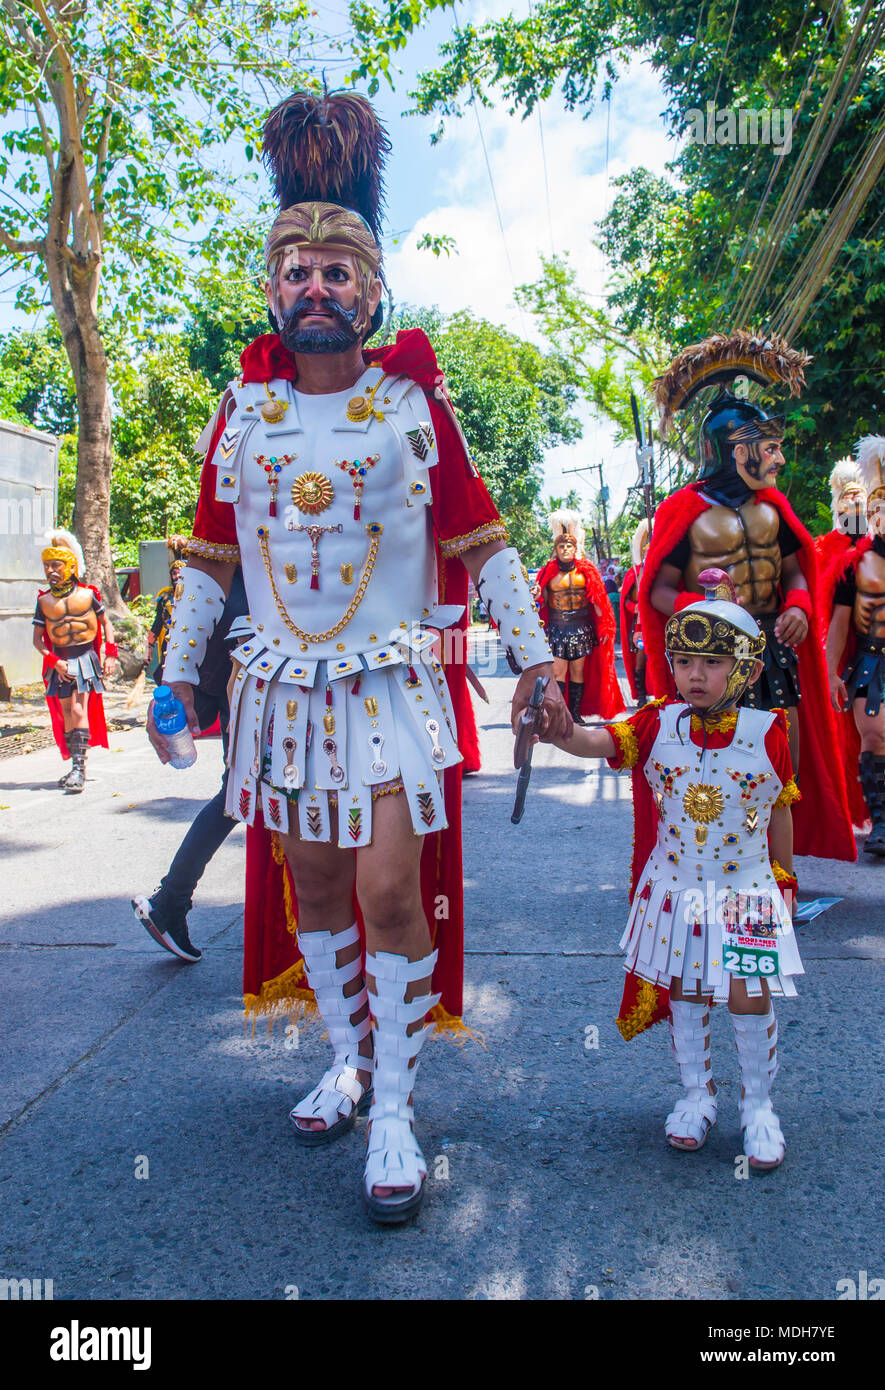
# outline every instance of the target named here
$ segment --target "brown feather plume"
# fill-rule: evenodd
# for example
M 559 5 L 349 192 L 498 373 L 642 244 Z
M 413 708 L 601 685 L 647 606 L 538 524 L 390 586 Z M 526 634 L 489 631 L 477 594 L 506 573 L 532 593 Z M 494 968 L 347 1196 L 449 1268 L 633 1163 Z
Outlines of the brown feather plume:
M 786 385 L 793 396 L 797 396 L 805 383 L 804 371 L 813 359 L 806 353 L 792 349 L 785 339 L 772 335 L 766 338 L 741 329 L 729 335 L 717 334 L 682 350 L 652 384 L 655 399 L 662 411 L 661 428 L 665 433 L 675 412 L 686 407 L 703 387 L 729 383 L 744 375 L 762 386 Z
M 302 90 L 289 96 L 272 110 L 265 121 L 263 140 L 263 159 L 270 173 L 281 211 L 302 202 L 316 201 L 334 203 L 359 213 L 366 221 L 378 242 L 384 206 L 383 167 L 392 145 L 369 100 L 359 94 L 341 91 L 319 95 Z

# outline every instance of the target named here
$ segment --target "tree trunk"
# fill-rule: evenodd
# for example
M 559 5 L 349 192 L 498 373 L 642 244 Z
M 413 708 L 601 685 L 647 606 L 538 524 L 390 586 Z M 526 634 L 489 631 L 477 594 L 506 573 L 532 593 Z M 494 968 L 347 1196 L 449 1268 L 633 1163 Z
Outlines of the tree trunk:
M 120 617 L 125 616 L 127 611 L 120 595 L 112 560 L 109 536 L 110 489 L 113 456 L 111 442 L 111 415 L 106 360 L 97 325 L 79 325 L 76 341 L 68 346 L 76 388 L 78 409 L 78 455 L 73 528 L 83 547 L 89 581 L 99 587 L 108 611 Z

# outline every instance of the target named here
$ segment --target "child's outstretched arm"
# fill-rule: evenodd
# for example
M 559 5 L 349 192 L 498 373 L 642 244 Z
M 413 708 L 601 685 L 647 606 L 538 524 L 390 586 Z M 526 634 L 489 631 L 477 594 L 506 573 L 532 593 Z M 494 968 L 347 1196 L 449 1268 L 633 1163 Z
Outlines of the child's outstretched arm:
M 617 750 L 615 739 L 606 727 L 585 727 L 574 725 L 570 737 L 553 739 L 555 746 L 577 757 L 592 758 L 609 758 L 614 756 Z

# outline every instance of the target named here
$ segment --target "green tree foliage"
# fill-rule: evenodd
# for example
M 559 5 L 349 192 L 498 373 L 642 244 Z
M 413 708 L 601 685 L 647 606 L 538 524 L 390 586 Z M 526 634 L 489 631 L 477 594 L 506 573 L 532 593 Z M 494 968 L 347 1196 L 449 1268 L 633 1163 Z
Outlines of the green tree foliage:
M 76 401 L 72 375 L 57 326 L 54 322 L 48 329 L 12 333 L 0 342 L 0 418 L 17 422 L 60 436 L 73 433 L 76 428 Z
M 613 271 L 607 309 L 593 324 L 565 265 L 547 265 L 539 283 L 522 291 L 555 343 L 582 372 L 582 391 L 623 427 L 625 391 L 636 376 L 635 353 L 646 348 L 659 368 L 671 352 L 714 331 L 775 325 L 797 290 L 792 277 L 879 125 L 885 99 L 885 54 L 878 6 L 783 0 L 761 6 L 750 1 L 590 0 L 577 7 L 562 0 L 539 0 L 526 15 L 456 29 L 435 71 L 423 75 L 414 94 L 417 111 L 454 117 L 468 101 L 500 95 L 515 112 L 526 113 L 557 87 L 570 108 L 580 108 L 605 95 L 623 59 L 642 53 L 659 74 L 668 101 L 665 118 L 673 134 L 684 135 L 693 111 L 729 107 L 793 110 L 792 151 L 777 159 L 768 144 L 686 143 L 672 165 L 673 178 L 660 179 L 639 168 L 617 181 L 618 195 L 600 231 Z M 865 432 L 881 429 L 885 388 L 885 180 L 879 179 L 801 326 L 795 343 L 814 355 L 802 401 L 788 403 L 787 467 L 780 480 L 802 514 L 813 523 L 831 465 Z M 835 107 L 845 98 L 844 120 L 824 126 L 828 148 L 812 174 L 769 278 L 735 323 L 736 306 L 768 244 L 773 212 L 823 104 L 859 14 L 865 19 L 861 38 L 835 87 Z M 405 22 L 396 0 L 361 12 L 362 71 L 378 80 L 408 33 L 438 3 L 429 0 Z M 696 407 L 684 420 L 680 452 L 691 454 L 699 411 Z M 569 345 L 566 319 L 572 308 L 581 311 L 580 330 Z
M 25 272 L 18 286 L 17 307 L 33 311 L 48 301 L 58 323 L 74 379 L 79 424 L 75 524 L 89 567 L 113 609 L 119 603 L 107 541 L 112 460 L 112 406 L 107 327 L 127 332 L 177 316 L 201 265 L 222 259 L 247 192 L 256 204 L 257 172 L 234 175 L 235 163 L 256 164 L 260 125 L 271 99 L 308 80 L 315 60 L 348 49 L 347 36 L 331 40 L 318 33 L 316 11 L 304 0 L 155 0 L 149 5 L 117 0 L 5 0 L 0 12 L 0 178 L 0 250 Z M 243 159 L 231 161 L 232 145 Z
M 189 533 L 196 506 L 202 460 L 194 453 L 194 443 L 217 404 L 217 391 L 206 377 L 190 368 L 187 343 L 182 334 L 173 334 L 159 341 L 142 359 L 138 372 L 121 398 L 114 423 L 114 458 L 111 500 L 111 531 L 116 540 L 159 538 L 182 531 Z
M 546 447 L 580 438 L 581 423 L 570 413 L 577 396 L 562 362 L 512 334 L 465 311 L 445 318 L 436 311 L 406 308 L 395 316 L 393 328 L 421 327 L 431 339 L 459 419 L 478 469 L 507 525 L 511 539 L 528 565 L 541 564 L 549 555 L 550 541 L 541 503 L 543 455 Z

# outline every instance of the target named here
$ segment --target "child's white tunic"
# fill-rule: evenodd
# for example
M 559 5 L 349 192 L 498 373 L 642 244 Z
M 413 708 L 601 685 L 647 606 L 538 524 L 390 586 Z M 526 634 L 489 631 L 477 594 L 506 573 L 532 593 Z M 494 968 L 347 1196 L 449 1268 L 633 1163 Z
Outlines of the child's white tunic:
M 742 920 L 766 923 L 778 953 L 778 972 L 766 976 L 772 995 L 795 996 L 793 977 L 804 973 L 790 916 L 771 870 L 767 834 L 771 811 L 783 785 L 766 751 L 764 739 L 776 715 L 741 707 L 730 746 L 701 749 L 691 741 L 689 707 L 677 702 L 659 708 L 660 727 L 643 770 L 658 805 L 657 842 L 639 878 L 627 928 L 620 943 L 626 954 L 626 968 L 652 983 L 668 987 L 672 977 L 680 978 L 693 994 L 697 982 L 719 1002 L 727 1001 L 730 975 L 724 966 L 728 922 L 736 911 Z M 761 992 L 758 976 L 748 978 L 749 993 Z M 677 733 L 677 718 L 685 715 Z

